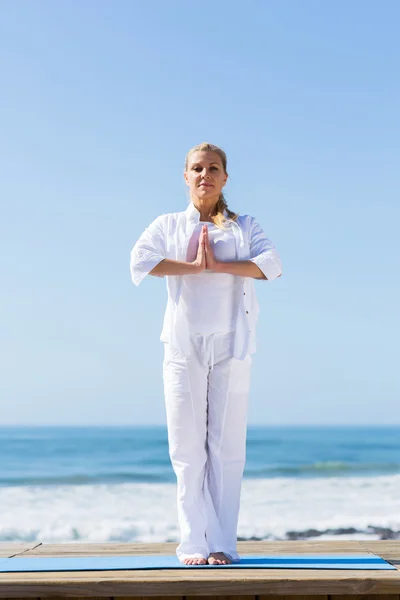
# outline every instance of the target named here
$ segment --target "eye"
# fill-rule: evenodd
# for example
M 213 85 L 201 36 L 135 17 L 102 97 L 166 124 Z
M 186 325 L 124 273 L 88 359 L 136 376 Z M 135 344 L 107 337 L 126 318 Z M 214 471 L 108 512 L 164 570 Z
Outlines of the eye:
M 194 165 L 191 169 L 197 172 L 201 171 L 204 169 L 199 165 Z M 211 166 L 210 169 L 210 171 L 218 171 L 219 169 L 219 167 L 217 166 Z
M 195 166 L 191 168 L 196 171 L 201 170 L 203 169 L 199 166 Z M 214 166 L 210 167 L 210 170 L 218 170 L 218 167 Z

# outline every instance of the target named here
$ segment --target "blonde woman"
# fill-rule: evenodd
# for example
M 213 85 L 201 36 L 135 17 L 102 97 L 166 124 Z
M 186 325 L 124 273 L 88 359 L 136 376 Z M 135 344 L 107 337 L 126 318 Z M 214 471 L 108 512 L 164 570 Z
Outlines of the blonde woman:
M 236 214 L 228 209 L 222 190 L 228 179 L 226 154 L 222 149 L 209 143 L 203 143 L 191 149 L 186 158 L 184 177 L 190 192 L 190 202 L 185 211 L 165 214 L 156 218 L 142 234 L 131 251 L 131 277 L 137 286 L 147 274 L 166 278 L 168 297 L 161 338 L 164 343 L 163 375 L 170 459 L 177 479 L 177 502 L 181 539 L 176 551 L 181 564 L 227 564 L 240 561 L 237 549 L 237 528 L 246 446 L 246 420 L 252 356 L 256 349 L 255 328 L 259 309 L 253 279 L 270 280 L 278 278 L 282 272 L 279 255 L 253 216 Z

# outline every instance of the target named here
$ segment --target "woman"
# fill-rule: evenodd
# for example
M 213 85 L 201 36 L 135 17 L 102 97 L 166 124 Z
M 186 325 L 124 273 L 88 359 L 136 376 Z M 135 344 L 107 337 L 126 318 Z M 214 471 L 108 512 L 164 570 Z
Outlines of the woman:
M 240 560 L 236 547 L 241 485 L 245 461 L 247 404 L 250 384 L 251 354 L 255 352 L 255 326 L 259 309 L 253 279 L 273 280 L 281 275 L 281 261 L 276 250 L 252 216 L 236 214 L 229 210 L 222 192 L 228 177 L 226 156 L 223 150 L 211 144 L 203 143 L 191 149 L 186 158 L 184 176 L 190 192 L 190 203 L 185 211 L 161 215 L 153 221 L 140 237 L 131 252 L 131 273 L 133 282 L 138 285 L 147 274 L 166 278 L 168 298 L 161 339 L 164 343 L 163 373 L 170 459 L 177 478 L 177 498 L 181 540 L 176 552 L 180 561 L 185 564 L 229 564 Z

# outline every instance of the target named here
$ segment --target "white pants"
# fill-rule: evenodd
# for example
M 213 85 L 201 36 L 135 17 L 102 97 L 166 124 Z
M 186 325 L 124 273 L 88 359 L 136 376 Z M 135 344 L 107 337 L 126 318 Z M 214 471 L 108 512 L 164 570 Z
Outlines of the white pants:
M 240 560 L 236 547 L 242 476 L 245 463 L 247 410 L 252 357 L 248 354 L 243 361 L 232 358 L 233 334 L 214 334 L 207 336 L 191 335 L 191 353 L 186 359 L 166 343 L 163 370 L 169 449 L 169 453 L 177 481 L 178 516 L 181 534 L 181 541 L 176 551 L 180 562 L 185 558 L 195 556 L 207 558 L 210 552 L 221 551 L 231 556 L 234 561 Z

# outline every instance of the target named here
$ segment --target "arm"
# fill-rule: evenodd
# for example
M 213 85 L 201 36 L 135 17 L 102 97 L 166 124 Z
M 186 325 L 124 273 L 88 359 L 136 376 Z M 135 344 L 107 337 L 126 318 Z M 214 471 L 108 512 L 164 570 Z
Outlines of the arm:
M 198 249 L 196 259 L 192 262 L 184 262 L 166 258 L 165 244 L 164 223 L 163 216 L 156 218 L 142 234 L 132 250 L 131 255 L 131 264 L 130 264 L 132 280 L 138 286 L 147 274 L 159 277 L 163 277 L 166 275 L 183 275 L 200 273 L 206 268 L 205 249 L 205 237 L 204 232 L 207 228 L 205 225 L 200 235 Z
M 152 269 L 151 274 L 158 276 L 171 275 L 181 275 L 196 274 L 202 272 L 206 267 L 206 259 L 205 248 L 206 234 L 208 230 L 206 225 L 204 225 L 200 234 L 196 258 L 193 262 L 185 262 L 169 259 L 165 259 L 158 264 Z
M 281 276 L 282 272 L 280 257 L 272 244 L 256 221 L 253 219 L 249 235 L 250 239 L 250 259 L 246 260 L 222 262 L 215 259 L 208 237 L 208 229 L 206 233 L 206 245 L 207 267 L 216 272 L 225 273 L 245 277 L 251 277 L 257 279 L 271 280 Z
M 179 275 L 194 274 L 200 272 L 199 266 L 194 263 L 196 262 L 191 263 L 187 262 L 182 262 L 170 259 L 164 259 L 156 265 L 148 274 L 153 275 L 160 277 L 164 277 L 166 275 Z
M 267 279 L 267 278 L 262 271 L 253 261 L 249 260 L 245 260 L 241 261 L 224 262 L 216 261 L 215 265 L 212 270 L 216 272 L 222 273 L 226 273 L 238 276 L 247 277 L 252 277 L 258 279 Z

